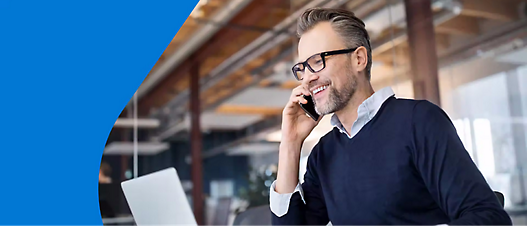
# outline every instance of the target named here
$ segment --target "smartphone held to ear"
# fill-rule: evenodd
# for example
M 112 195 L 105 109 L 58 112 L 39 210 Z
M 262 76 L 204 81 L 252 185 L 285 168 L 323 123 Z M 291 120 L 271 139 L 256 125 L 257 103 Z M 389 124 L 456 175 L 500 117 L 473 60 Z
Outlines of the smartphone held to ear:
M 318 121 L 320 115 L 316 112 L 314 103 L 312 99 L 312 96 L 307 96 L 303 95 L 303 97 L 307 100 L 307 104 L 300 103 L 301 108 L 305 111 L 307 115 L 315 121 Z

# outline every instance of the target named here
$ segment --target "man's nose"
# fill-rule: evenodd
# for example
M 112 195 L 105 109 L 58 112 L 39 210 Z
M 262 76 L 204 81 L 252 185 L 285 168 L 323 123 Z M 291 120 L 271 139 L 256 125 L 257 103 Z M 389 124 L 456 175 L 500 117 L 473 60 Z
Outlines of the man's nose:
M 319 80 L 319 75 L 317 73 L 313 73 L 308 69 L 307 68 L 304 74 L 303 81 L 306 85 L 308 85 L 312 82 L 317 80 L 318 78 Z

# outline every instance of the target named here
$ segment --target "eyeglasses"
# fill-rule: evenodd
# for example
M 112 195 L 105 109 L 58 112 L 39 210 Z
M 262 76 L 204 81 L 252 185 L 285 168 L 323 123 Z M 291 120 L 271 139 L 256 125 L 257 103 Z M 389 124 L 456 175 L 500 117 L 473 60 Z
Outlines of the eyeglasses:
M 326 66 L 326 57 L 334 55 L 350 53 L 350 52 L 354 52 L 358 47 L 356 48 L 346 49 L 331 51 L 323 52 L 313 55 L 306 60 L 306 61 L 295 64 L 292 68 L 293 75 L 294 75 L 296 79 L 300 81 L 302 80 L 305 73 L 305 68 L 307 68 L 313 73 L 319 72 L 319 71 L 323 70 Z

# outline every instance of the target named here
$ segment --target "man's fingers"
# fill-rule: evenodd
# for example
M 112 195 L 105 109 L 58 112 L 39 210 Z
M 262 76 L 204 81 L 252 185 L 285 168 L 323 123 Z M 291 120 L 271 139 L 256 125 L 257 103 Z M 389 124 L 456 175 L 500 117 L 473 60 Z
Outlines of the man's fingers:
M 308 90 L 301 86 L 299 86 L 295 88 L 292 93 L 295 96 L 299 96 L 304 95 L 309 96 L 310 94 L 310 92 Z
M 300 96 L 296 97 L 297 101 L 297 102 L 304 104 L 307 104 L 308 102 L 304 97 Z

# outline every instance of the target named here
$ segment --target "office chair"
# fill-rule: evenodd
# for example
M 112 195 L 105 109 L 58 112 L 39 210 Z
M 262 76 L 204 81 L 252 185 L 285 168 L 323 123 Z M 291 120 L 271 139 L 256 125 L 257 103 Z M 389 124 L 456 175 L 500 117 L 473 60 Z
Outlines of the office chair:
M 499 201 L 502 206 L 503 208 L 504 206 L 504 196 L 501 192 L 495 191 L 494 192 L 497 197 Z
M 272 223 L 272 216 L 271 214 L 269 205 L 262 205 L 264 206 L 253 207 L 255 208 L 250 208 L 243 212 L 237 215 L 233 223 L 233 225 L 271 225 Z
M 228 225 L 229 221 L 229 216 L 231 212 L 230 210 L 232 199 L 233 198 L 227 197 L 226 198 L 222 198 L 218 199 L 218 203 L 215 209 L 214 219 L 213 217 L 212 225 Z

